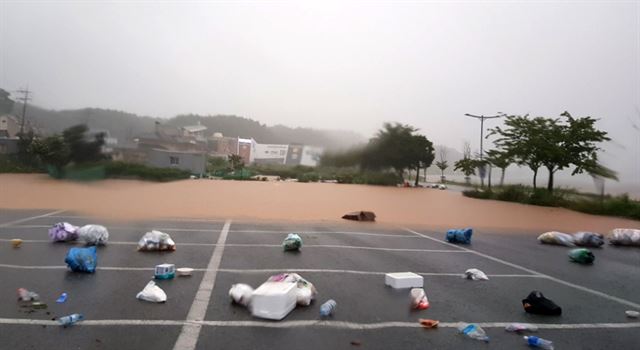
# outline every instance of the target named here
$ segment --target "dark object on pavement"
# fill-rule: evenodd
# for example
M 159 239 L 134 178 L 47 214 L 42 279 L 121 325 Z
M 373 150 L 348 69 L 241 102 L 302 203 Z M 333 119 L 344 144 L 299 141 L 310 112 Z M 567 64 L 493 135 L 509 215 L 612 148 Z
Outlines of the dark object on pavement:
M 375 213 L 368 211 L 360 211 L 356 212 L 351 212 L 346 214 L 341 217 L 344 219 L 358 221 L 375 221 L 376 216 Z
M 582 264 L 591 264 L 594 262 L 595 258 L 594 254 L 588 249 L 582 248 L 578 248 L 580 249 L 574 249 L 569 252 L 569 257 L 571 261 Z
M 353 341 L 352 341 L 349 343 L 353 346 L 359 346 L 363 344 L 359 341 L 355 340 Z
M 561 315 L 562 311 L 561 307 L 560 307 L 551 300 L 544 297 L 544 295 L 539 291 L 532 291 L 526 298 L 521 301 L 525 310 L 528 313 L 543 315 Z
M 470 228 L 466 228 L 464 229 L 452 229 L 448 230 L 445 239 L 450 243 L 471 244 L 471 237 L 474 231 Z

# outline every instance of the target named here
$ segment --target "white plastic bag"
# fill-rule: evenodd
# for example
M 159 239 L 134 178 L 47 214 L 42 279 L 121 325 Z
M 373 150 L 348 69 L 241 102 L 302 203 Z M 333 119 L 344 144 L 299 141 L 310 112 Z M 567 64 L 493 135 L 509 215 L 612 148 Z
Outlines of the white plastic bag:
M 551 231 L 542 234 L 537 238 L 541 243 L 559 245 L 568 246 L 575 246 L 574 237 L 568 234 L 560 232 L 555 231 Z
M 574 242 L 577 246 L 595 247 L 599 247 L 604 244 L 604 239 L 603 235 L 598 233 L 592 232 L 587 232 L 581 231 L 573 234 Z
M 485 273 L 480 270 L 473 268 L 465 271 L 464 278 L 474 280 L 474 281 L 481 280 L 489 280 L 489 279 Z
M 249 306 L 252 297 L 253 291 L 254 291 L 252 287 L 246 284 L 238 283 L 240 284 L 233 284 L 229 291 L 229 296 L 231 297 L 232 301 L 238 304 L 245 306 Z
M 612 230 L 608 237 L 610 244 L 616 245 L 635 246 L 640 246 L 640 229 L 629 229 L 617 228 Z
M 107 243 L 109 236 L 108 230 L 104 226 L 91 224 L 80 227 L 77 231 L 79 238 L 84 241 L 88 245 L 103 245 Z
M 145 233 L 138 243 L 138 251 L 176 251 L 176 244 L 171 238 L 169 234 L 161 232 L 156 230 L 151 230 L 153 231 Z
M 158 287 L 154 281 L 150 281 L 144 288 L 143 290 L 136 295 L 136 298 L 142 300 L 159 303 L 167 301 L 167 296 L 165 292 L 159 287 Z
M 277 275 L 271 276 L 267 281 L 276 282 L 280 282 L 297 283 L 297 292 L 296 297 L 298 305 L 306 306 L 310 305 L 311 301 L 314 300 L 317 294 L 317 291 L 314 285 L 299 275 L 295 273 L 285 273 Z

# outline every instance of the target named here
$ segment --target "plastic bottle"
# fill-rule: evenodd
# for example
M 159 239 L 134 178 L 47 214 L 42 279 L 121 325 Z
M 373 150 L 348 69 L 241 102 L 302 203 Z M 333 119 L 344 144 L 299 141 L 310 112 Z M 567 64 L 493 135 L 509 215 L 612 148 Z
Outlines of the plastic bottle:
M 554 342 L 544 339 L 534 336 L 524 336 L 524 340 L 526 341 L 529 346 L 535 347 L 547 350 L 554 350 L 553 343 Z
M 65 327 L 70 326 L 84 319 L 82 314 L 78 314 L 77 313 L 66 316 L 60 317 L 58 320 L 60 324 L 61 325 Z
M 489 342 L 489 338 L 486 334 L 484 330 L 480 327 L 474 324 L 468 324 L 464 323 L 458 327 L 458 331 L 463 334 L 473 339 L 480 340 L 487 342 Z
M 337 305 L 337 304 L 332 298 L 324 303 L 320 306 L 320 316 L 325 317 L 330 316 L 334 312 Z

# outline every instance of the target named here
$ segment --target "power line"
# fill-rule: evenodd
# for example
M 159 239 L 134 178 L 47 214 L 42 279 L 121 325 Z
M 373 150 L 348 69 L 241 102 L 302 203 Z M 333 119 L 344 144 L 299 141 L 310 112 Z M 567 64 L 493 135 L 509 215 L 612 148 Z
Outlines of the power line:
M 22 96 L 17 98 L 17 100 L 22 101 L 23 105 L 23 106 L 20 131 L 20 136 L 21 138 L 24 133 L 24 129 L 26 116 L 26 111 L 28 100 L 29 102 L 32 98 L 28 96 L 32 93 L 31 92 L 28 88 L 18 90 L 15 92 L 22 94 Z
M 467 113 L 464 115 L 466 116 L 478 119 L 481 121 L 480 134 L 480 160 L 483 160 L 483 156 L 484 154 L 483 150 L 484 130 L 484 119 L 492 119 L 504 117 L 504 114 L 501 114 L 493 116 L 474 115 Z M 481 182 L 481 186 L 484 187 L 484 182 L 485 172 L 484 165 L 479 169 Z M 489 181 L 489 187 L 491 184 Z

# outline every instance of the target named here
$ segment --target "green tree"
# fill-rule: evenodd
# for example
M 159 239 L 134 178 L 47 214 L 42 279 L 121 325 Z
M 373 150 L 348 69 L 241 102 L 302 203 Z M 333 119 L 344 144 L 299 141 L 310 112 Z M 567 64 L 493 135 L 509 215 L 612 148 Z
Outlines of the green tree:
M 512 162 L 510 155 L 506 152 L 498 150 L 490 150 L 486 152 L 486 156 L 485 158 L 490 165 L 495 167 L 501 169 L 500 186 L 504 186 L 504 181 L 506 169 Z
M 424 168 L 426 174 L 426 168 L 430 167 L 435 157 L 434 150 L 432 142 L 428 140 L 425 136 L 421 135 L 412 135 L 409 154 L 407 155 L 412 161 L 412 166 L 416 169 L 416 173 L 415 186 L 417 187 L 419 184 L 419 180 L 420 170 Z
M 37 156 L 42 163 L 54 167 L 58 173 L 62 171 L 62 168 L 70 162 L 71 152 L 69 147 L 62 136 L 58 135 L 54 135 L 43 139 L 34 139 L 29 148 L 29 152 Z
M 475 174 L 475 170 L 478 166 L 478 162 L 471 157 L 471 151 L 469 143 L 465 143 L 464 147 L 463 158 L 459 160 L 454 163 L 454 171 L 462 171 L 465 176 L 465 180 L 467 184 L 470 184 L 470 176 Z
M 447 155 L 446 151 L 443 146 L 439 151 L 439 159 L 440 160 L 435 163 L 436 167 L 440 169 L 441 173 L 441 181 L 444 182 L 445 178 L 444 172 L 449 166 L 447 159 Z
M 70 161 L 76 163 L 81 163 L 94 162 L 102 160 L 105 158 L 102 152 L 102 148 L 105 142 L 103 133 L 95 135 L 93 140 L 87 141 L 88 137 L 87 138 L 88 127 L 84 124 L 79 124 L 64 130 L 62 136 L 70 151 Z
M 218 170 L 228 169 L 228 160 L 223 157 L 210 157 L 208 158 L 207 167 L 207 172 L 212 173 L 213 173 Z
M 233 154 L 229 154 L 228 157 L 229 168 L 234 171 L 243 169 L 245 165 L 244 162 L 243 158 L 239 155 Z

